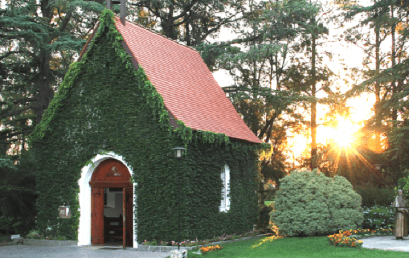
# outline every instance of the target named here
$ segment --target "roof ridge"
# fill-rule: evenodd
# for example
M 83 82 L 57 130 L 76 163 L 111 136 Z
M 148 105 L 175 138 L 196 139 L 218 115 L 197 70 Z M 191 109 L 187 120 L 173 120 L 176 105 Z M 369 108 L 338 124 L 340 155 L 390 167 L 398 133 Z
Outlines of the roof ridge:
M 176 40 L 170 38 L 166 36 L 161 34 L 154 30 L 146 27 L 136 22 L 128 21 L 130 20 L 125 19 L 125 21 L 131 24 L 139 27 L 146 30 L 151 32 L 166 39 L 176 43 L 181 46 L 185 47 L 194 51 L 198 53 L 199 53 L 194 47 L 188 46 L 181 43 Z M 121 18 L 116 15 L 114 16 L 119 19 Z

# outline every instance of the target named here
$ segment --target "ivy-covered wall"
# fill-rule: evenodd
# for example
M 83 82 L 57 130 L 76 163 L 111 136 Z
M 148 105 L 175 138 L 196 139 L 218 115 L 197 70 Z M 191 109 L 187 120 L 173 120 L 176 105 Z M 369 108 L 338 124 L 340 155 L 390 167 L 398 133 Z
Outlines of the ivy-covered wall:
M 236 149 L 230 144 L 221 143 L 217 141 L 213 143 L 205 143 L 200 140 L 196 140 L 187 146 L 188 152 L 186 157 L 181 160 L 180 168 L 181 178 L 181 210 L 182 217 L 181 221 L 182 239 L 206 239 L 225 234 L 248 232 L 252 230 L 257 218 L 257 198 L 255 192 L 255 177 L 256 157 L 251 150 L 247 155 Z M 147 203 L 138 202 L 138 239 L 176 240 L 177 227 L 177 176 L 177 170 L 173 170 L 168 174 L 164 175 L 160 173 L 153 174 L 149 171 L 140 172 L 136 177 L 138 184 L 138 199 L 142 195 Z M 230 187 L 231 207 L 228 213 L 218 212 L 221 200 L 221 190 L 222 184 L 220 174 L 226 163 L 231 170 Z M 159 181 L 165 183 L 160 190 L 153 187 L 145 189 L 144 185 L 140 186 L 140 180 L 149 185 L 153 185 Z M 152 198 L 161 204 L 154 204 L 152 208 Z
M 31 143 L 40 162 L 37 190 L 39 195 L 37 202 L 38 215 L 37 226 L 40 231 L 48 235 L 58 235 L 73 239 L 77 238 L 79 212 L 78 195 L 78 180 L 81 174 L 81 170 L 87 162 L 101 152 L 110 151 L 123 157 L 134 173 L 134 179 L 137 184 L 135 191 L 137 198 L 137 227 L 138 243 L 147 240 L 177 240 L 177 170 L 181 175 L 181 216 L 182 239 L 203 239 L 228 233 L 239 233 L 251 230 L 257 219 L 257 199 L 255 193 L 255 180 L 257 164 L 257 153 L 260 146 L 244 142 L 231 140 L 224 135 L 207 132 L 194 132 L 178 120 L 179 128 L 175 130 L 169 123 L 169 116 L 164 106 L 162 98 L 148 80 L 142 68 L 135 69 L 129 56 L 121 45 L 122 37 L 116 29 L 112 11 L 106 10 L 101 16 L 101 23 L 88 51 L 79 62 L 72 64 L 56 96 L 45 113 L 42 121 L 36 128 L 31 137 Z M 222 168 L 226 163 L 231 169 L 231 210 L 227 213 L 219 213 L 222 185 L 220 175 Z M 185 145 L 188 149 L 187 154 L 178 165 L 171 148 Z M 73 216 L 69 219 L 59 219 L 57 207 L 64 204 L 71 206 Z

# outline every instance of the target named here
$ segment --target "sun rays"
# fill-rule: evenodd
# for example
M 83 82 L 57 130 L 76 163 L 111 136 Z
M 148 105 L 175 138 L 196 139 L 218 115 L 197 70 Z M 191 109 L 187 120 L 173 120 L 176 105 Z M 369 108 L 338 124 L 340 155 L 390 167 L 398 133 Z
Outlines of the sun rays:
M 366 142 L 360 133 L 360 126 L 347 118 L 343 118 L 339 117 L 335 127 L 328 128 L 327 141 L 327 149 L 326 156 L 331 158 L 334 164 L 333 169 L 334 167 L 333 173 L 337 173 L 341 166 L 343 167 L 344 173 L 354 173 L 353 166 L 356 166 L 358 162 L 363 165 L 371 173 L 375 173 L 377 172 L 373 164 L 364 156 L 362 154 L 359 150 L 363 147 L 368 147 L 369 142 Z M 352 179 L 352 175 L 350 175 Z

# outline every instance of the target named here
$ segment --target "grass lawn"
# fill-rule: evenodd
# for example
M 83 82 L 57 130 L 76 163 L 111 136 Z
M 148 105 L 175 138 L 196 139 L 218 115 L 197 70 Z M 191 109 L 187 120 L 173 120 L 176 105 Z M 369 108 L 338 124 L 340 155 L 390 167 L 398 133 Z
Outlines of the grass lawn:
M 375 258 L 380 257 L 384 258 L 405 257 L 409 257 L 409 253 L 388 251 L 350 248 L 346 247 L 339 247 L 331 246 L 328 242 L 327 237 L 305 237 L 301 238 L 295 237 L 289 237 L 285 238 L 277 239 L 272 242 L 268 242 L 256 248 L 252 248 L 252 246 L 258 243 L 261 239 L 234 242 L 223 244 L 223 249 L 218 251 L 211 252 L 204 255 L 199 255 L 189 252 L 188 257 L 204 258 L 223 257 L 228 258 L 232 257 L 243 258 L 261 258 L 265 257 L 284 258 L 325 258 L 341 257 L 350 258 Z

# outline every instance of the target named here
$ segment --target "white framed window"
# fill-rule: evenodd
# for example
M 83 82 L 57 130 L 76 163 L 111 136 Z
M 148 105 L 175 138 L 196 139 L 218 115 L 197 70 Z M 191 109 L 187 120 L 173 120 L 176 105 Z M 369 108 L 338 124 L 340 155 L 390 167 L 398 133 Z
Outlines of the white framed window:
M 221 197 L 220 212 L 228 212 L 230 209 L 230 170 L 227 164 L 222 168 L 221 175 L 222 186 L 221 193 Z

